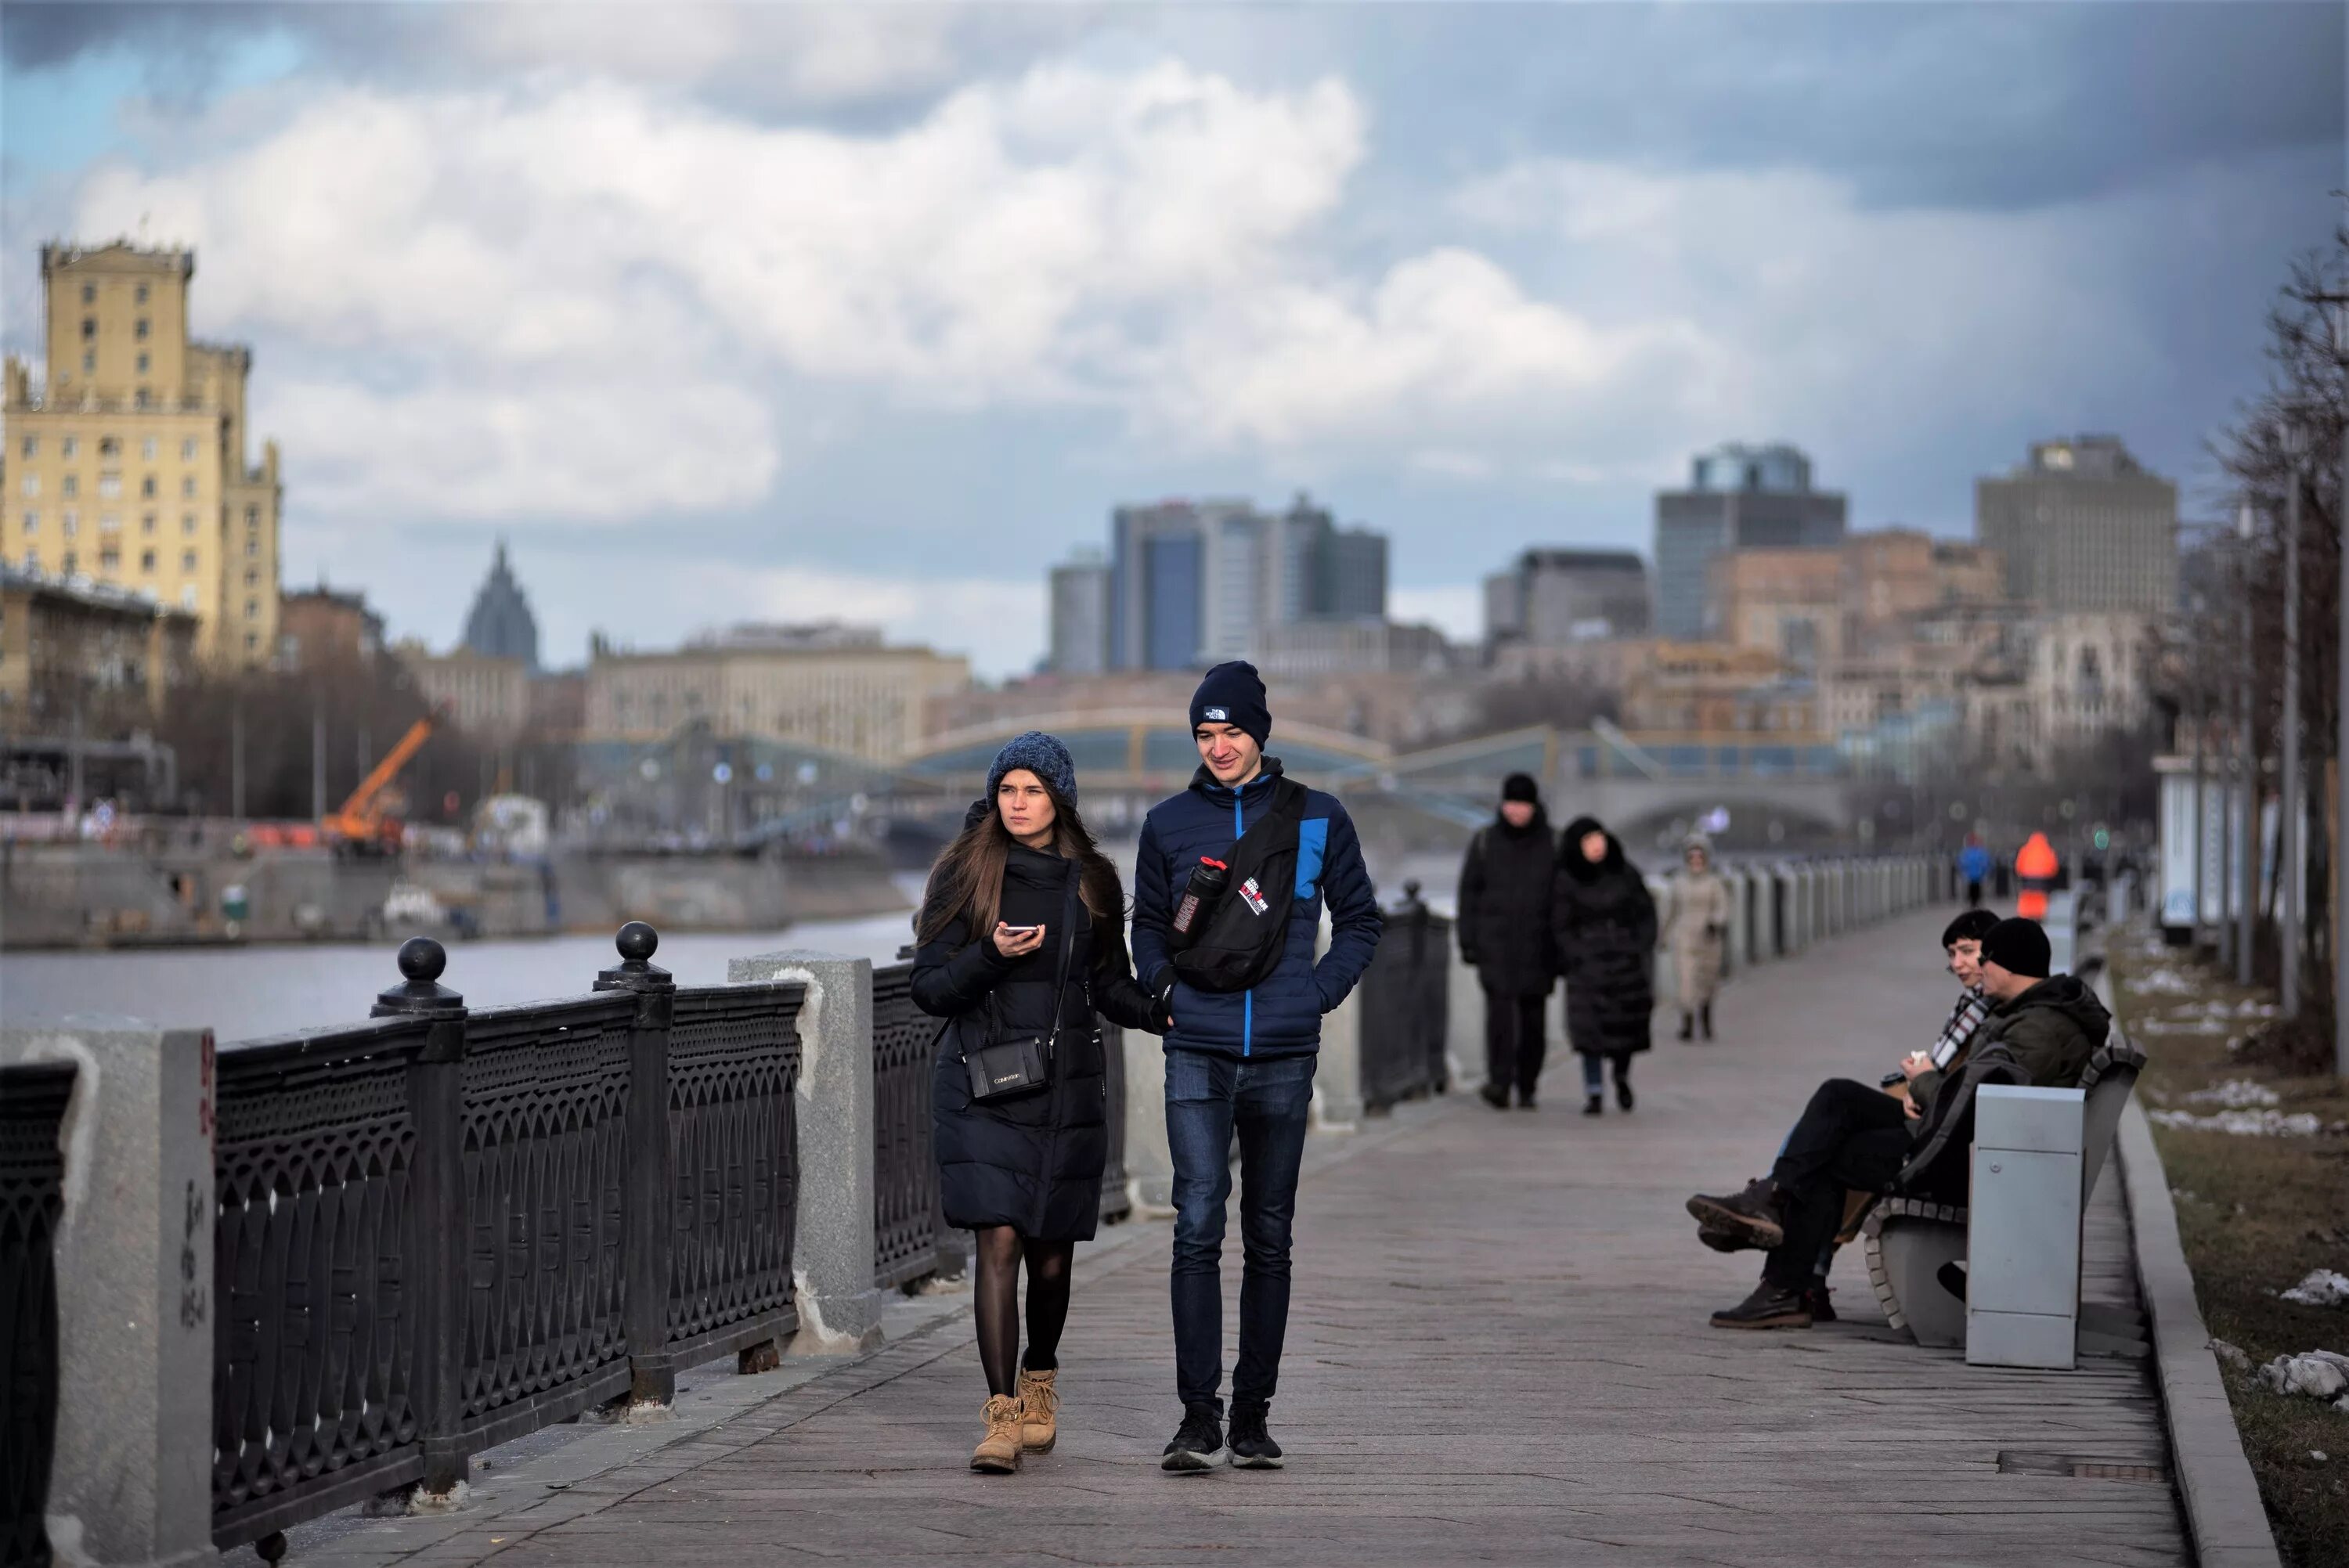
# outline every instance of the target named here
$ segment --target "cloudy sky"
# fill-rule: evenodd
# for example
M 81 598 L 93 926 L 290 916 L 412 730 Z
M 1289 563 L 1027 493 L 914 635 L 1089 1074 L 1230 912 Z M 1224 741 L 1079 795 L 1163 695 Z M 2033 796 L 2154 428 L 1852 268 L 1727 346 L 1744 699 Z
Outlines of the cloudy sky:
M 196 329 L 254 346 L 254 426 L 285 448 L 287 581 L 364 585 L 399 634 L 450 642 L 497 536 L 508 538 L 554 663 L 576 661 L 593 627 L 648 648 L 731 618 L 848 615 L 971 653 L 988 674 L 1026 667 L 1043 645 L 1042 571 L 1075 544 L 1102 542 L 1113 502 L 1175 494 L 1313 495 L 1392 535 L 1397 609 L 1474 633 L 1476 580 L 1528 542 L 1648 546 L 1653 491 L 1719 439 L 1795 439 L 1865 525 L 1970 531 L 1972 477 L 2012 465 L 2033 436 L 2111 429 L 2185 487 L 2189 516 L 2218 510 L 2208 438 L 2261 382 L 2261 321 L 2288 263 L 2330 233 L 2344 177 L 2342 7 L 2268 4 L 921 5 L 10 5 L 0 21 L 0 328 L 12 353 L 40 355 L 38 242 L 138 234 L 197 247 Z

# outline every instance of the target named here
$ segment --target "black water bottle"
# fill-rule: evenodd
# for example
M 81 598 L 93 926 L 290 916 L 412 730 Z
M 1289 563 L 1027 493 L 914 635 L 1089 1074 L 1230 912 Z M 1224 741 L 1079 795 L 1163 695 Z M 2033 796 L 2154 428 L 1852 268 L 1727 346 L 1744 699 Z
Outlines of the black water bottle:
M 1187 947 L 1202 932 L 1230 880 L 1227 863 L 1203 856 L 1192 869 L 1184 890 L 1176 901 L 1170 924 L 1171 945 L 1177 948 Z

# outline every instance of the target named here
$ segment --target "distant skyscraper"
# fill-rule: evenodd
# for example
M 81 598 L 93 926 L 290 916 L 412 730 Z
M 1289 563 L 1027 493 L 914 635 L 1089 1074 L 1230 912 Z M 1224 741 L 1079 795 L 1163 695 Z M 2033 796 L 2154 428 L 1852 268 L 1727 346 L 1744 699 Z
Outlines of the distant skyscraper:
M 2002 557 L 2009 596 L 2052 614 L 2121 611 L 2165 614 L 2175 604 L 2178 581 L 2177 492 L 2173 482 L 2144 471 L 2116 436 L 2086 436 L 2033 444 L 2027 464 L 2004 477 L 1980 479 L 1976 487 L 1976 538 Z
M 1485 583 L 1485 639 L 1488 648 L 1514 641 L 1534 647 L 1558 647 L 1578 642 L 1643 636 L 1651 624 L 1647 568 L 1636 552 L 1538 548 L 1526 551 L 1508 571 L 1492 576 Z
M 1388 593 L 1388 541 L 1386 536 L 1365 528 L 1335 531 L 1326 541 L 1316 609 L 1318 616 L 1346 620 L 1384 617 Z
M 1338 530 L 1329 511 L 1301 495 L 1284 515 L 1265 514 L 1244 500 L 1172 501 L 1115 509 L 1107 591 L 1109 668 L 1177 669 L 1249 655 L 1266 632 L 1312 620 L 1383 615 L 1386 603 L 1386 538 L 1366 529 Z
M 478 592 L 468 616 L 462 645 L 474 653 L 492 657 L 522 659 L 529 671 L 539 669 L 538 626 L 525 597 L 511 572 L 504 542 L 498 543 L 491 573 Z
M 1108 666 L 1110 568 L 1100 550 L 1086 546 L 1076 551 L 1071 562 L 1053 567 L 1050 575 L 1050 644 L 1047 667 L 1060 675 L 1076 676 L 1101 675 Z
M 1694 458 L 1689 490 L 1658 492 L 1656 517 L 1656 630 L 1665 637 L 1687 640 L 1707 636 L 1708 568 L 1714 554 L 1728 549 L 1832 545 L 1840 542 L 1846 531 L 1847 501 L 1843 494 L 1812 490 L 1809 459 L 1796 449 L 1783 443 L 1756 448 L 1732 443 Z

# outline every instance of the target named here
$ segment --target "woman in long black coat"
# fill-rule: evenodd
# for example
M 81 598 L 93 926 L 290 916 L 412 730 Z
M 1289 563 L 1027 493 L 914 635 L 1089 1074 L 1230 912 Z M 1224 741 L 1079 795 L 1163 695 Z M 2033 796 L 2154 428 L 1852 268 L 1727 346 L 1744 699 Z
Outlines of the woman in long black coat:
M 975 1312 L 981 1362 L 988 1382 L 988 1432 L 971 1460 L 974 1470 L 1015 1471 L 1022 1451 L 1047 1451 L 1056 1439 L 1056 1349 L 1068 1309 L 1073 1245 L 1095 1234 L 1108 1143 L 1105 1062 L 1095 1012 L 1125 1027 L 1164 1032 L 1133 975 L 1123 934 L 1123 895 L 1115 869 L 1098 851 L 1077 813 L 1074 769 L 1065 748 L 1051 737 L 1030 731 L 1006 746 L 990 769 L 988 792 L 934 869 L 920 916 L 911 995 L 923 1012 L 946 1019 L 933 1068 L 933 1134 L 947 1222 L 977 1233 Z M 965 1056 L 982 1045 L 1029 1037 L 1050 1040 L 1046 1085 L 1009 1098 L 973 1101 Z M 1028 1276 L 1028 1351 L 1021 1357 L 1017 1295 L 1023 1260 Z M 1066 980 L 1054 991 L 1067 944 Z
M 1557 847 L 1541 804 L 1536 779 L 1519 772 L 1506 779 L 1495 820 L 1476 831 L 1464 856 L 1458 888 L 1456 930 L 1464 961 L 1477 970 L 1485 1006 L 1487 1072 L 1482 1097 L 1497 1109 L 1507 1107 L 1512 1086 L 1523 1109 L 1533 1109 L 1546 1051 L 1547 999 L 1557 983 L 1557 961 L 1550 927 Z
M 1567 986 L 1567 1020 L 1570 1043 L 1582 1058 L 1587 1115 L 1603 1111 L 1603 1063 L 1611 1063 L 1618 1103 L 1627 1112 L 1635 1105 L 1630 1080 L 1630 1057 L 1650 1048 L 1653 1008 L 1652 962 L 1658 934 L 1657 913 L 1642 875 L 1625 857 L 1619 843 L 1595 818 L 1578 817 L 1562 834 L 1550 922 Z

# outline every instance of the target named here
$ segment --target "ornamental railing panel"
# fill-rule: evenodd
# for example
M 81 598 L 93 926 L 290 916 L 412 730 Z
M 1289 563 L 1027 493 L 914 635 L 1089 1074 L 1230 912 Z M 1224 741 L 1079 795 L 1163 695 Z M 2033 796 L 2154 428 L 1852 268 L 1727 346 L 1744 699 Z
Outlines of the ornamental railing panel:
M 416 1145 L 407 1080 L 425 1032 L 418 1019 L 391 1019 L 347 1028 L 262 1041 L 219 1053 L 215 1150 L 213 1491 L 215 1526 L 243 1541 L 421 1475 L 422 1460 L 412 1377 L 417 1355 L 409 1305 L 419 1264 L 409 1191 Z
M 931 1113 L 932 1049 L 942 1023 L 915 1007 L 910 990 L 911 964 L 901 964 L 874 969 L 873 1011 L 875 1157 L 875 1280 L 884 1288 L 894 1287 L 935 1272 L 942 1233 L 939 1174 L 933 1149 Z
M 0 1069 L 0 1565 L 34 1568 L 52 1559 L 44 1520 L 57 1415 L 58 1330 L 54 1246 L 62 1209 L 64 1167 L 57 1136 L 77 1078 L 71 1064 Z
M 667 1337 L 671 1347 L 709 1344 L 750 1326 L 785 1334 L 794 1327 L 792 1263 L 798 1174 L 796 1091 L 802 1047 L 796 1025 L 805 989 L 792 983 L 679 989 L 676 995 L 668 1050 L 668 1124 L 675 1181 Z
M 466 1426 L 500 1434 L 545 1424 L 535 1407 L 560 1402 L 572 1411 L 626 1389 L 627 1376 L 622 1278 L 633 997 L 605 994 L 567 1001 L 476 1011 L 468 1019 L 462 1079 L 464 1220 L 467 1234 L 461 1398 Z

